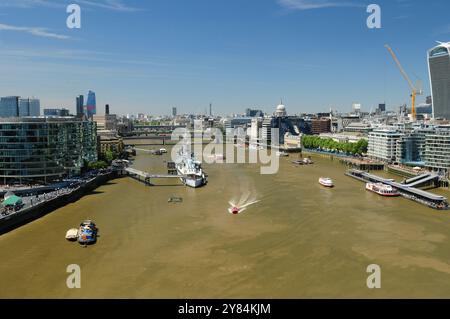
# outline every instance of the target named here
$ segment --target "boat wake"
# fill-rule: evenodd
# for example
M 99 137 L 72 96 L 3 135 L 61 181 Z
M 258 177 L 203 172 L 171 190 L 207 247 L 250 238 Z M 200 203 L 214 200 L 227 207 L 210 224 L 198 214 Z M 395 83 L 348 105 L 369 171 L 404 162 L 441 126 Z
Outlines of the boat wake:
M 250 206 L 255 204 L 259 202 L 261 200 L 256 200 L 256 196 L 253 195 L 249 192 L 242 194 L 242 196 L 238 199 L 233 199 L 229 201 L 230 208 L 229 206 L 228 211 L 231 214 L 240 214 L 247 210 Z

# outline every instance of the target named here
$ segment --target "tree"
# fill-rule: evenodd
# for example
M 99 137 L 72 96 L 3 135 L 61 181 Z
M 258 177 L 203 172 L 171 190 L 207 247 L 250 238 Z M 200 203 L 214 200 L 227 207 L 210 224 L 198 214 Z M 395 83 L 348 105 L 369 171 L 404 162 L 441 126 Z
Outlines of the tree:
M 96 162 L 91 162 L 88 164 L 88 168 L 92 170 L 105 169 L 109 166 L 108 165 L 105 161 L 98 161 Z
M 111 163 L 115 158 L 114 153 L 111 151 L 109 150 L 105 152 L 105 158 L 107 162 Z
M 338 142 L 330 138 L 323 139 L 318 136 L 305 135 L 302 139 L 303 147 L 307 149 L 324 149 L 330 151 L 338 151 L 343 152 L 347 154 L 363 154 L 367 152 L 368 145 L 368 141 L 364 139 L 359 140 L 357 143 L 343 142 Z

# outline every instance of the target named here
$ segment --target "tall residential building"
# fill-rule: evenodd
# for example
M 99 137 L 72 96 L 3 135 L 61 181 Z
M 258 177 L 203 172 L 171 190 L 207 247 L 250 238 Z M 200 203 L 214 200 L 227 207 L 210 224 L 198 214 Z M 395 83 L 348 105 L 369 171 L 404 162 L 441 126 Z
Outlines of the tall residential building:
M 395 130 L 385 129 L 379 129 L 369 133 L 368 152 L 368 156 L 377 159 L 386 161 L 391 162 L 395 161 L 397 157 L 397 141 L 404 135 Z
M 442 43 L 428 51 L 428 61 L 430 81 L 431 89 L 432 93 L 433 115 L 434 118 L 444 118 L 450 120 L 450 42 L 446 43 Z
M 20 97 L 18 96 L 10 96 L 8 97 L 2 97 L 0 100 L 0 117 L 15 117 L 19 116 L 19 101 Z
M 76 97 L 76 115 L 78 118 L 82 118 L 84 115 L 84 96 L 82 95 L 80 95 Z
M 262 123 L 261 125 L 262 129 L 261 134 L 261 142 L 268 145 L 271 143 L 272 135 L 271 137 L 272 129 L 273 128 L 274 128 L 275 121 L 273 117 L 268 117 L 264 118 Z
M 426 167 L 431 169 L 435 171 L 448 172 L 450 169 L 450 126 L 445 127 L 440 127 L 436 129 L 434 133 L 426 135 L 425 158 L 425 163 Z
M 425 154 L 426 136 L 426 132 L 422 131 L 413 131 L 405 134 L 398 139 L 396 143 L 396 161 L 403 164 L 410 165 L 418 165 L 424 162 Z
M 90 118 L 94 115 L 96 114 L 96 97 L 95 92 L 91 91 L 89 91 L 86 103 L 86 115 Z
M 35 116 L 40 116 L 40 100 L 38 99 L 32 99 L 28 98 L 26 99 L 20 98 L 18 102 L 18 116 L 20 117 Z

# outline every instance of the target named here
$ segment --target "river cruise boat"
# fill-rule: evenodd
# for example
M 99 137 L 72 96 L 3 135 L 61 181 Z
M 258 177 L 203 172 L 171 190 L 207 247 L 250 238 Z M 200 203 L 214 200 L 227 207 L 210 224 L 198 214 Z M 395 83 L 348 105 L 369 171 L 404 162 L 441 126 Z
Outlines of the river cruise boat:
M 334 187 L 334 183 L 332 179 L 330 178 L 325 177 L 321 177 L 320 179 L 319 177 L 319 182 L 322 186 L 330 188 Z
M 382 196 L 391 197 L 395 197 L 400 196 L 400 194 L 397 189 L 389 185 L 388 185 L 381 183 L 366 183 L 366 190 L 370 191 Z

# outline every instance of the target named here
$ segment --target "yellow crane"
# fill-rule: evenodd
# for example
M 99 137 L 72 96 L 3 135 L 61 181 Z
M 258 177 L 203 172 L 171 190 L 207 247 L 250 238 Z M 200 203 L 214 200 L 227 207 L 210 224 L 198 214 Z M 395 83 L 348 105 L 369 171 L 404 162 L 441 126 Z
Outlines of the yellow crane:
M 398 67 L 402 75 L 406 80 L 412 92 L 411 95 L 411 110 L 412 120 L 415 121 L 416 119 L 416 96 L 418 95 L 422 95 L 423 93 L 422 89 L 414 85 L 403 68 L 395 54 L 389 45 L 386 44 L 385 46 L 392 56 Z

